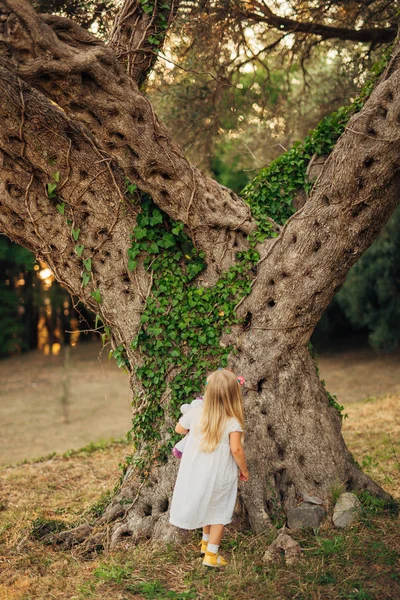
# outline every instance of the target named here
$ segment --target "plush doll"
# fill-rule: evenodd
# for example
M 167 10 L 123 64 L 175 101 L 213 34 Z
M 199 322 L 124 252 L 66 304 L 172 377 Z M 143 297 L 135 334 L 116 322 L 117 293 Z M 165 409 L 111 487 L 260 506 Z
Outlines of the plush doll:
M 202 406 L 203 402 L 202 396 L 199 396 L 189 404 L 183 404 L 180 408 L 182 414 L 186 414 L 193 408 L 197 406 Z M 172 454 L 177 458 L 181 459 L 186 443 L 186 436 L 176 444 L 172 450 Z

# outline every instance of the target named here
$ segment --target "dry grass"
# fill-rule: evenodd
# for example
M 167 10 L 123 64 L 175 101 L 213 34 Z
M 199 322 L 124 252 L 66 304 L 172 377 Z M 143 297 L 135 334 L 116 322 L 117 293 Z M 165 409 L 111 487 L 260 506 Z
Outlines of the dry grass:
M 56 550 L 31 537 L 33 521 L 38 518 L 63 520 L 67 525 L 90 519 L 89 508 L 112 490 L 119 477 L 118 465 L 130 448 L 122 443 L 113 443 L 108 446 L 75 453 L 68 457 L 58 456 L 45 460 L 0 468 L 0 529 L 0 600 L 81 600 L 88 598 L 95 600 L 125 600 L 151 598 L 178 600 L 194 599 L 215 600 L 291 599 L 330 600 L 344 599 L 385 600 L 400 598 L 400 575 L 397 569 L 400 544 L 398 520 L 386 514 L 372 514 L 373 507 L 366 511 L 358 523 L 344 532 L 335 530 L 328 524 L 324 525 L 316 536 L 312 533 L 298 533 L 295 537 L 303 546 L 303 558 L 298 566 L 288 569 L 283 562 L 268 568 L 262 562 L 263 552 L 272 539 L 271 534 L 258 535 L 228 531 L 223 544 L 223 554 L 231 561 L 226 571 L 205 570 L 199 558 L 196 535 L 188 545 L 160 546 L 147 542 L 134 547 L 127 542 L 121 543 L 117 550 L 84 558 L 77 552 Z M 345 421 L 344 432 L 348 444 L 356 459 L 393 495 L 400 497 L 399 441 L 400 407 L 399 398 L 389 396 L 382 399 L 345 405 L 350 418 Z
M 358 462 L 369 475 L 395 497 L 400 499 L 400 396 L 389 395 L 380 399 L 368 398 L 363 401 L 346 405 L 345 411 L 348 415 L 343 424 L 343 433 L 347 444 Z
M 400 350 L 389 354 L 380 353 L 370 348 L 357 346 L 353 348 L 349 347 L 346 351 L 341 346 L 340 351 L 325 352 L 318 355 L 317 360 L 321 377 L 326 382 L 326 386 L 330 393 L 338 396 L 339 403 L 347 405 L 351 402 L 360 401 L 367 397 L 373 397 L 380 398 L 388 394 L 400 396 Z
M 17 466 L 4 467 L 0 470 L 1 486 L 0 500 L 3 509 L 0 513 L 0 600 L 19 598 L 71 598 L 75 592 L 75 583 L 89 569 L 94 568 L 94 563 L 83 563 L 71 553 L 63 553 L 57 552 L 32 539 L 29 534 L 32 530 L 32 521 L 39 518 L 63 520 L 68 525 L 75 523 L 77 519 L 84 522 L 84 513 L 103 496 L 113 488 L 119 477 L 118 463 L 122 462 L 128 447 L 122 443 L 115 443 L 93 452 L 80 452 L 71 457 L 58 456 L 38 462 L 30 462 Z

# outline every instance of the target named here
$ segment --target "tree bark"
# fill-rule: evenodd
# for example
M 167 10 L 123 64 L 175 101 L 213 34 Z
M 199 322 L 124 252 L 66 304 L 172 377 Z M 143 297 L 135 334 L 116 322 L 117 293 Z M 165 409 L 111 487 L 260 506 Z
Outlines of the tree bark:
M 61 31 L 57 29 L 58 17 L 55 22 L 51 16 L 43 18 L 36 14 L 25 0 L 4 0 L 0 5 L 3 9 L 4 17 L 0 53 L 19 78 L 39 91 L 61 107 L 72 119 L 85 125 L 108 156 L 113 156 L 124 171 L 125 175 L 143 191 L 151 195 L 156 204 L 172 218 L 184 222 L 188 227 L 196 247 L 206 253 L 208 263 L 215 277 L 234 262 L 236 252 L 247 247 L 245 236 L 256 227 L 248 208 L 238 196 L 207 177 L 186 160 L 181 149 L 175 144 L 166 128 L 157 118 L 149 102 L 139 91 L 135 83 L 127 76 L 111 50 L 73 22 L 67 29 L 65 22 Z
M 238 14 L 250 21 L 258 23 L 265 23 L 275 28 L 281 32 L 284 31 L 292 33 L 304 33 L 318 36 L 324 39 L 337 39 L 357 42 L 377 44 L 387 44 L 393 41 L 396 37 L 397 30 L 393 27 L 380 27 L 353 29 L 342 27 L 337 27 L 320 23 L 314 21 L 304 22 L 277 15 L 266 5 L 259 2 L 253 2 L 254 9 L 249 8 L 246 2 L 246 8 L 242 8 L 240 1 L 235 8 Z
M 237 252 L 249 248 L 248 235 L 257 227 L 246 204 L 238 197 L 190 165 L 148 102 L 124 71 L 111 50 L 77 26 L 48 16 L 37 16 L 25 0 L 0 0 L 0 89 L 3 100 L 0 109 L 0 229 L 48 263 L 59 282 L 99 314 L 112 331 L 114 347 L 122 344 L 126 349 L 133 393 L 138 392 L 146 403 L 146 391 L 132 368 L 144 359 L 130 344 L 141 326 L 140 318 L 152 289 L 153 276 L 142 255 L 134 272 L 128 270 L 128 252 L 140 209 L 141 194 L 135 192 L 133 200 L 125 191 L 125 177 L 139 186 L 170 217 L 183 223 L 195 246 L 205 252 L 207 268 L 194 284 L 210 288 L 237 259 Z M 343 283 L 350 267 L 378 234 L 398 203 L 400 84 L 399 47 L 395 47 L 394 58 L 364 108 L 352 120 L 325 164 L 306 205 L 289 220 L 276 239 L 259 244 L 260 258 L 252 284 L 252 292 L 237 305 L 240 323 L 221 339 L 222 346 L 232 344 L 238 353 L 230 355 L 230 366 L 245 377 L 246 448 L 252 481 L 240 487 L 240 501 L 251 527 L 257 532 L 270 525 L 270 515 L 278 506 L 287 509 L 305 492 L 328 498 L 332 485 L 338 481 L 350 489 L 365 488 L 382 497 L 388 496 L 356 467 L 342 439 L 340 417 L 328 400 L 307 349 L 309 338 L 324 309 Z M 141 484 L 133 467 L 127 469 L 121 489 L 103 515 L 101 523 L 112 521 L 111 541 L 114 545 L 124 535 L 172 538 L 178 534 L 168 523 L 168 507 L 178 465 L 173 457 L 166 465 L 153 467 L 147 485 Z M 82 281 L 82 262 L 90 260 L 90 279 L 85 287 Z M 165 437 L 174 417 L 168 414 L 159 436 Z M 55 197 L 48 192 L 50 182 L 57 183 Z M 160 401 L 166 406 L 168 386 Z
M 145 11 L 142 3 L 138 0 L 126 0 L 117 16 L 110 38 L 110 44 L 121 61 L 125 66 L 128 74 L 140 87 L 145 82 L 157 59 L 158 52 L 162 48 L 166 33 L 174 20 L 179 7 L 179 0 L 171 0 L 170 2 L 154 3 L 154 6 L 147 6 L 147 11 Z

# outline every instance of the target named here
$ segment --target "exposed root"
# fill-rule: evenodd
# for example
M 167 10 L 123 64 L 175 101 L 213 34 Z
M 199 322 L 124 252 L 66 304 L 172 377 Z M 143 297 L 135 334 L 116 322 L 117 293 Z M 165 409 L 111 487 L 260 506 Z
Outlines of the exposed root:
M 366 474 L 354 465 L 353 469 L 352 467 L 350 478 L 348 483 L 351 490 L 366 490 L 372 495 L 383 500 L 384 500 L 390 504 L 393 502 L 393 498 Z
M 42 540 L 64 549 L 70 549 L 82 556 L 105 549 L 110 550 L 129 538 L 129 542 L 134 544 L 144 539 L 153 539 L 163 542 L 176 542 L 184 540 L 188 533 L 169 524 L 169 503 L 175 478 L 172 474 L 166 481 L 167 468 L 162 466 L 158 471 L 158 480 L 153 477 L 147 488 L 142 485 L 133 489 L 132 485 L 124 487 L 108 506 L 103 514 L 93 524 L 82 524 L 69 530 L 49 534 Z M 252 488 L 244 489 L 240 491 L 232 525 L 237 529 L 244 529 L 250 525 L 252 530 L 258 533 L 274 528 L 268 508 L 268 499 L 264 498 L 264 490 Z M 392 504 L 393 500 L 390 495 L 354 465 L 351 469 L 347 484 L 351 490 L 367 490 L 373 495 Z M 293 559 L 297 559 L 298 549 L 294 549 Z M 281 509 L 282 515 L 288 507 L 282 505 Z M 170 494 L 166 497 L 167 487 Z

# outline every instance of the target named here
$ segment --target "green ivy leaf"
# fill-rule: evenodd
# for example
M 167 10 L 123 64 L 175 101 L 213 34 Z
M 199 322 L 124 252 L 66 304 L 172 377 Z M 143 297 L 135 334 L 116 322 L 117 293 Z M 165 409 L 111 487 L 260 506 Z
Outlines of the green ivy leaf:
M 152 242 L 149 247 L 148 252 L 149 250 L 149 253 L 155 254 L 159 252 L 159 247 L 157 243 L 156 242 Z
M 58 183 L 60 179 L 60 172 L 58 171 L 53 174 L 53 180 Z
M 136 268 L 137 264 L 137 261 L 135 260 L 129 259 L 128 262 L 128 270 L 132 271 Z
M 83 262 L 84 265 L 86 270 L 89 272 L 91 271 L 92 263 L 92 259 L 90 258 L 86 258 L 88 259 L 84 259 Z
M 90 280 L 90 273 L 89 273 L 86 271 L 85 270 L 82 274 L 83 287 L 86 287 L 88 284 Z
M 161 212 L 157 210 L 154 210 L 150 219 L 150 225 L 162 224 L 163 218 Z
M 150 35 L 148 38 L 148 40 L 151 44 L 155 45 L 159 45 L 160 44 L 160 40 L 159 40 L 154 36 Z
M 171 232 L 172 230 L 173 235 L 177 236 L 180 234 L 184 227 L 184 224 L 182 223 L 178 223 L 172 228 Z
M 65 203 L 63 202 L 58 204 L 57 203 L 56 207 L 58 211 L 61 215 L 64 215 L 65 213 Z
M 134 234 L 137 240 L 140 240 L 146 237 L 147 237 L 147 230 L 139 226 L 134 228 Z
M 97 288 L 95 291 L 91 292 L 91 296 L 95 299 L 96 302 L 100 304 L 102 301 L 102 297 L 100 292 Z
M 75 251 L 78 256 L 81 257 L 84 249 L 84 245 L 76 245 L 75 247 Z
M 78 241 L 80 233 L 80 229 L 79 228 L 75 230 L 73 227 L 71 231 L 72 236 L 75 241 Z
M 148 215 L 143 213 L 140 213 L 137 217 L 137 222 L 140 227 L 144 227 L 148 226 L 150 221 Z
M 127 189 L 128 193 L 132 195 L 137 189 L 137 185 L 135 184 L 130 183 L 130 182 L 127 178 L 125 181 L 126 187 L 126 191 Z
M 148 333 L 153 334 L 151 335 L 157 336 L 163 332 L 162 328 L 157 326 L 152 326 L 154 327 L 148 327 Z
M 171 233 L 167 233 L 163 235 L 162 239 L 158 242 L 160 246 L 166 249 L 173 247 L 176 243 L 176 239 Z
M 57 187 L 57 183 L 48 183 L 47 186 L 47 194 L 48 198 L 52 198 L 56 197 L 55 191 Z

